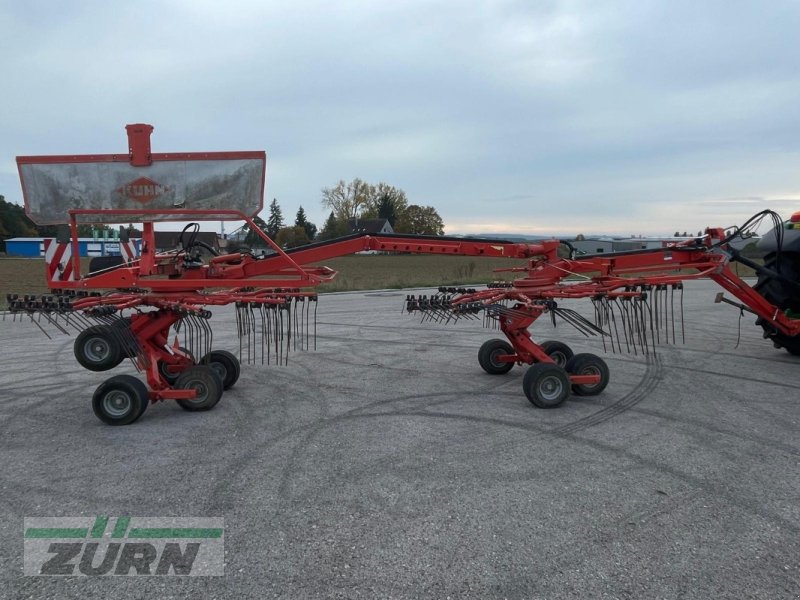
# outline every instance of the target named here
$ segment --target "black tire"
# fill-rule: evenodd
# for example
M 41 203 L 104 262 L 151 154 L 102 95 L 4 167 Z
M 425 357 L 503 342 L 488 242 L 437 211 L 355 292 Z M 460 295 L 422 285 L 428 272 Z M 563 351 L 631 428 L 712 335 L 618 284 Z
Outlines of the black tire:
M 567 363 L 574 355 L 574 353 L 568 345 L 562 342 L 549 340 L 551 341 L 543 341 L 540 345 L 544 352 L 553 359 L 558 366 L 564 367 Z
M 780 280 L 763 275 L 759 275 L 754 289 L 769 302 L 783 310 L 791 310 L 795 312 L 800 312 L 800 293 Z M 794 252 L 782 252 L 778 261 L 775 253 L 769 254 L 765 257 L 764 266 L 774 271 L 779 271 L 781 275 L 793 281 L 800 283 L 800 253 Z M 787 336 L 775 330 L 772 324 L 764 319 L 758 318 L 755 323 L 764 329 L 764 337 L 770 339 L 776 348 L 785 348 L 790 354 L 800 356 L 800 336 Z
M 238 359 L 232 353 L 222 350 L 214 350 L 202 358 L 201 364 L 208 365 L 217 372 L 222 382 L 224 391 L 230 389 L 236 382 L 240 375 L 240 364 Z
M 531 403 L 540 408 L 554 408 L 563 403 L 569 395 L 570 389 L 570 382 L 566 371 L 560 366 L 550 363 L 534 363 L 527 371 L 523 379 L 523 390 Z
M 111 331 L 111 327 L 106 325 L 97 325 L 88 328 L 80 333 L 76 338 L 73 349 L 77 361 L 85 368 L 92 371 L 104 371 L 115 367 L 120 364 L 125 357 L 118 337 Z
M 600 381 L 596 384 L 572 384 L 571 388 L 574 394 L 582 396 L 589 396 L 596 395 L 602 392 L 608 384 L 610 379 L 610 373 L 607 365 L 603 359 L 593 354 L 584 353 L 575 355 L 567 362 L 565 369 L 569 374 L 580 375 L 600 375 Z
M 498 339 L 487 340 L 480 348 L 478 355 L 479 363 L 483 370 L 489 374 L 494 375 L 506 374 L 514 367 L 514 362 L 496 362 L 495 358 L 500 355 L 507 354 L 515 354 L 514 349 L 509 343 L 504 340 Z
M 170 365 L 162 361 L 158 361 L 158 371 L 164 381 L 171 385 L 174 385 L 180 375 L 180 371 L 176 373 L 169 370 Z M 196 364 L 194 357 L 188 349 L 181 347 L 179 348 L 192 359 L 192 364 Z
M 130 375 L 117 375 L 107 380 L 98 387 L 93 396 L 92 405 L 94 413 L 100 420 L 109 425 L 115 426 L 131 424 L 141 417 L 149 403 L 149 396 L 147 388 L 143 382 Z
M 198 395 L 196 399 L 186 400 L 177 400 L 178 404 L 186 411 L 204 411 L 211 410 L 220 400 L 223 390 L 223 383 L 216 371 L 206 365 L 195 365 L 182 372 L 178 377 L 174 385 L 174 389 L 195 389 Z

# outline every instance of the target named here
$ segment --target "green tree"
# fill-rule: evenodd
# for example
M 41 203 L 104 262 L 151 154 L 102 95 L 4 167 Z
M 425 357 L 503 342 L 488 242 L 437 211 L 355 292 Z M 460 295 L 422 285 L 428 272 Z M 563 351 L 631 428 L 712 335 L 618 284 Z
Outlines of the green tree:
M 322 229 L 318 237 L 319 240 L 327 240 L 345 236 L 349 234 L 350 230 L 346 222 L 338 219 L 332 210 Z
M 287 249 L 305 245 L 310 242 L 305 229 L 301 226 L 293 226 L 291 227 L 285 227 L 280 229 L 275 239 L 276 243 L 281 247 Z
M 279 231 L 284 225 L 282 211 L 275 198 L 274 198 L 270 205 L 269 210 L 270 210 L 265 231 L 271 239 L 275 240 Z
M 433 207 L 429 206 L 410 205 L 404 212 L 396 227 L 396 232 L 423 235 L 443 235 L 444 231 L 444 225 L 442 220 L 438 213 Z
M 387 219 L 392 227 L 394 228 L 408 206 L 408 202 L 405 192 L 400 189 L 382 182 L 374 186 L 370 186 L 369 198 L 365 208 L 362 214 L 362 218 L 380 218 Z
M 0 241 L 2 241 L 2 249 L 5 249 L 4 240 L 9 238 L 18 237 L 38 237 L 38 233 L 35 224 L 26 216 L 22 206 L 6 201 L 4 196 L 0 195 Z
M 295 223 L 295 227 L 301 227 L 305 230 L 308 240 L 313 240 L 316 236 L 317 230 L 317 226 L 307 220 L 306 214 L 302 206 L 300 206 L 296 215 Z
M 371 192 L 371 186 L 357 177 L 347 184 L 343 179 L 339 181 L 335 187 L 322 189 L 322 205 L 332 210 L 338 220 L 346 222 L 349 218 L 355 218 L 359 216 L 362 208 L 368 205 Z
M 245 233 L 244 242 L 246 246 L 253 247 L 257 247 L 266 246 L 266 242 L 261 237 L 253 228 L 246 224 L 242 229 L 243 233 Z M 260 216 L 256 216 L 252 219 L 254 223 L 261 231 L 266 233 L 267 228 L 267 224 Z

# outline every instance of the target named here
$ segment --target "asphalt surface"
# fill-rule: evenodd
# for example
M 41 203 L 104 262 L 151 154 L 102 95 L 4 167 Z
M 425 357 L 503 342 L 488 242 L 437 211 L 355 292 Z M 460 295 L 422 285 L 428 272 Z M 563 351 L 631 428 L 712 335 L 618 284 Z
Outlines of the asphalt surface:
M 0 597 L 7 598 L 268 598 L 458 598 L 800 598 L 800 360 L 764 342 L 751 317 L 744 317 L 737 349 L 738 310 L 712 302 L 717 290 L 711 282 L 692 282 L 685 295 L 686 344 L 660 345 L 655 356 L 604 353 L 601 342 L 544 319 L 533 328 L 534 338 L 567 341 L 576 351 L 601 353 L 611 369 L 611 384 L 599 397 L 572 398 L 555 410 L 538 410 L 522 395 L 522 366 L 503 376 L 487 376 L 476 363 L 479 344 L 496 335 L 476 323 L 428 324 L 400 312 L 405 291 L 324 295 L 319 302 L 317 351 L 292 353 L 288 366 L 243 365 L 240 381 L 210 413 L 187 413 L 171 402 L 153 406 L 130 427 L 106 427 L 93 415 L 89 399 L 106 374 L 79 369 L 72 352 L 73 337 L 46 338 L 31 323 L 0 321 Z M 224 517 L 225 526 L 225 577 L 22 577 L 23 517 L 106 515 Z M 215 347 L 239 352 L 232 310 L 214 309 Z M 111 372 L 135 372 L 126 363 Z

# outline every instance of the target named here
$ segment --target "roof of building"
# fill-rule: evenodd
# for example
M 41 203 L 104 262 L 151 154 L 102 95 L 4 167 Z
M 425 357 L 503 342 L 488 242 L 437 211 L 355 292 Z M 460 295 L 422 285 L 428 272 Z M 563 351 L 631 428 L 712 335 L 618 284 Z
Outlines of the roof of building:
M 352 233 L 379 233 L 388 225 L 390 230 L 392 230 L 391 225 L 389 225 L 387 219 L 348 219 L 348 225 Z

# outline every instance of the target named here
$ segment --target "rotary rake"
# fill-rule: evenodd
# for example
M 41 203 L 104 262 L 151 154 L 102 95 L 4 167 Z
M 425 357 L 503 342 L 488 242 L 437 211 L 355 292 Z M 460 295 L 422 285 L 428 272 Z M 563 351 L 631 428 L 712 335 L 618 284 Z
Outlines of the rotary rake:
M 92 371 L 107 371 L 128 358 L 145 380 L 126 374 L 114 375 L 96 388 L 92 403 L 95 414 L 106 424 L 123 425 L 136 422 L 150 403 L 173 399 L 188 411 L 210 410 L 239 378 L 241 361 L 285 365 L 291 352 L 316 348 L 317 285 L 334 280 L 335 270 L 312 265 L 334 257 L 363 251 L 520 258 L 528 263 L 510 270 L 522 276 L 510 282 L 499 282 L 483 288 L 442 288 L 433 295 L 407 296 L 404 309 L 435 321 L 479 320 L 507 336 L 487 341 L 479 350 L 479 364 L 489 375 L 508 373 L 515 364 L 530 365 L 522 381 L 525 394 L 536 407 L 557 407 L 570 394 L 595 395 L 609 383 L 609 369 L 599 356 L 575 352 L 560 341 L 535 342 L 528 329 L 542 314 L 564 321 L 588 336 L 601 336 L 606 350 L 650 354 L 660 342 L 676 343 L 683 324 L 683 281 L 709 277 L 742 302 L 717 299 L 756 314 L 765 336 L 794 354 L 800 354 L 800 212 L 787 224 L 777 221 L 767 242 L 768 258 L 764 267 L 742 257 L 730 243 L 756 226 L 753 220 L 727 236 L 722 229 L 708 229 L 702 237 L 658 249 L 576 257 L 568 242 L 548 239 L 534 245 L 498 240 L 383 234 L 358 234 L 283 251 L 251 219 L 263 208 L 265 152 L 189 153 L 153 154 L 150 149 L 151 125 L 127 125 L 129 152 L 115 155 L 17 157 L 27 215 L 40 224 L 66 224 L 54 240 L 45 240 L 46 274 L 51 292 L 42 296 L 8 295 L 10 319 L 25 318 L 46 333 L 77 333 L 73 351 L 79 364 Z M 94 258 L 86 275 L 80 271 L 78 224 L 142 222 L 142 237 L 139 245 L 120 232 L 120 256 Z M 244 221 L 270 251 L 257 255 L 248 251 L 222 254 L 198 238 L 199 221 Z M 213 347 L 212 308 L 234 306 L 240 355 Z M 175 248 L 162 252 L 156 247 L 155 222 L 188 221 Z M 733 259 L 751 265 L 760 275 L 755 289 L 746 284 L 728 266 Z M 595 316 L 591 320 L 558 302 L 569 299 L 591 299 Z
M 443 322 L 482 318 L 485 324 L 502 331 L 508 340 L 495 339 L 484 342 L 479 351 L 479 364 L 489 375 L 507 374 L 515 364 L 531 365 L 523 379 L 523 392 L 534 405 L 545 409 L 560 405 L 571 393 L 587 396 L 601 393 L 609 381 L 609 370 L 604 360 L 595 354 L 577 353 L 560 341 L 533 342 L 529 329 L 537 319 L 546 314 L 554 321 L 564 321 L 586 336 L 601 336 L 605 351 L 655 354 L 657 344 L 684 342 L 683 281 L 708 277 L 742 302 L 735 302 L 718 293 L 716 302 L 724 302 L 755 315 L 767 339 L 797 356 L 800 351 L 800 212 L 784 224 L 776 214 L 766 210 L 729 234 L 722 229 L 707 229 L 704 236 L 659 248 L 574 257 L 562 258 L 557 254 L 562 241 L 543 241 L 528 265 L 517 270 L 526 274 L 512 282 L 491 283 L 486 289 L 440 288 L 436 295 L 406 296 L 406 311 L 423 313 L 423 318 Z M 745 238 L 765 217 L 772 217 L 775 227 L 760 243 L 767 254 L 765 267 L 746 258 L 730 244 L 737 238 Z M 592 321 L 574 310 L 559 305 L 559 300 L 590 299 L 595 310 Z M 760 277 L 755 287 L 750 286 L 729 267 L 732 260 L 753 267 Z
M 317 285 L 333 280 L 335 270 L 310 265 L 326 258 L 363 251 L 382 251 L 527 257 L 531 255 L 526 244 L 418 236 L 354 235 L 285 252 L 257 227 L 252 218 L 262 209 L 266 158 L 265 152 L 185 153 L 154 154 L 150 147 L 151 125 L 127 125 L 129 152 L 115 155 L 17 157 L 27 215 L 38 224 L 62 224 L 57 238 L 45 241 L 46 274 L 51 293 L 40 296 L 9 294 L 7 300 L 10 319 L 29 319 L 45 333 L 77 333 L 73 350 L 78 364 L 92 371 L 108 371 L 128 358 L 147 383 L 129 374 L 116 375 L 99 385 L 93 397 L 93 411 L 105 424 L 122 425 L 136 422 L 150 403 L 174 399 L 187 411 L 211 410 L 240 376 L 240 361 L 286 365 L 290 352 L 316 347 Z M 131 241 L 121 227 L 119 255 L 93 258 L 85 275 L 81 270 L 78 225 L 88 223 L 101 224 L 142 222 L 142 242 Z M 223 254 L 199 239 L 199 221 L 244 221 L 269 250 L 260 256 L 248 251 Z M 240 354 L 213 348 L 210 307 L 234 306 Z M 155 222 L 188 221 L 175 248 L 161 252 L 156 245 Z

